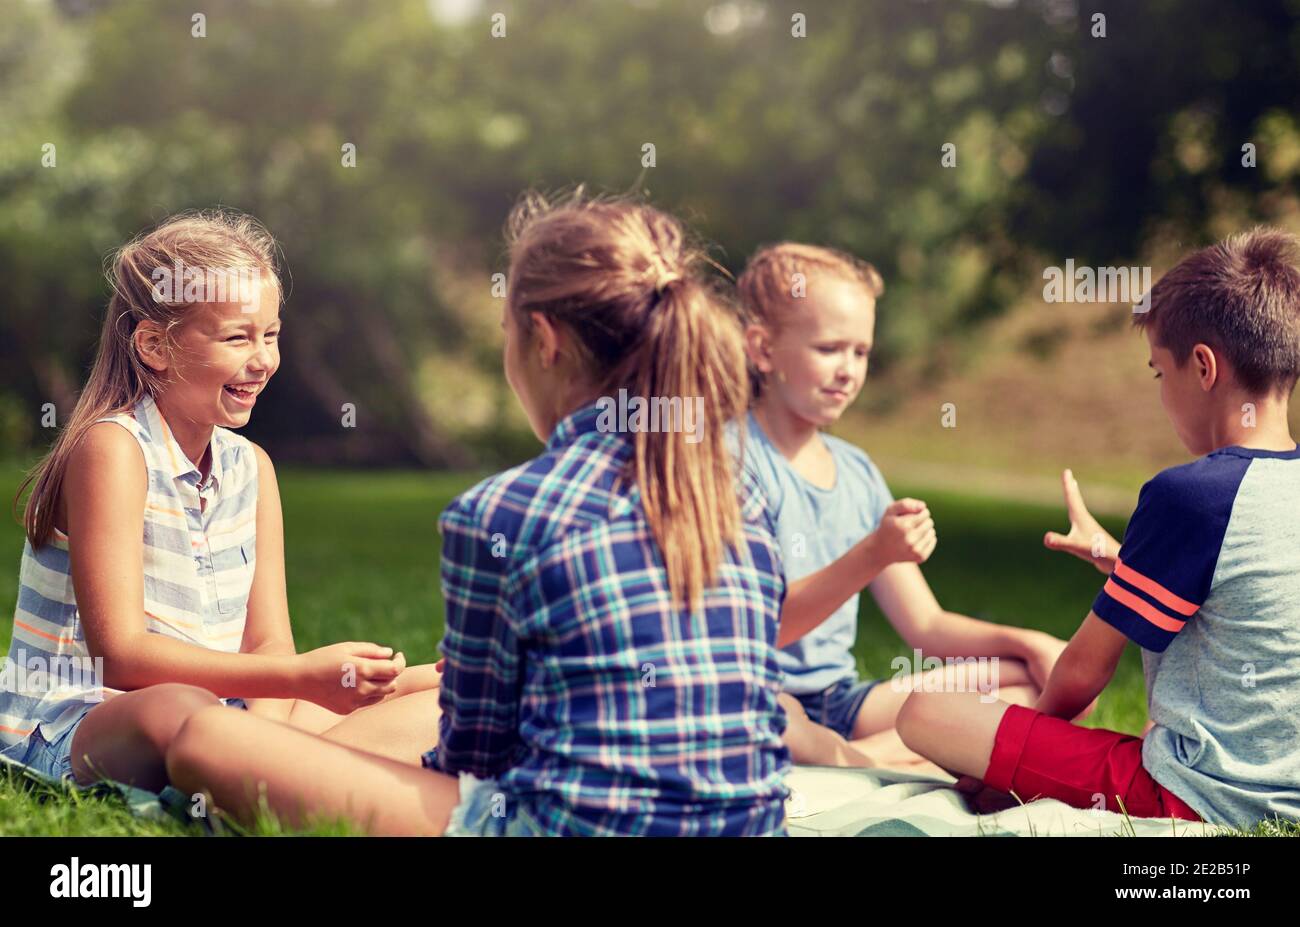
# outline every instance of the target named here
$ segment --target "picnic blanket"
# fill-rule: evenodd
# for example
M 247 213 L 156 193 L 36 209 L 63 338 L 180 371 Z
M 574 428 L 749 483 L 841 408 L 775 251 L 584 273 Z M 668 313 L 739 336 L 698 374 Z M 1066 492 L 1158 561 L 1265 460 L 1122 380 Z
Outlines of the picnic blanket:
M 1038 799 L 995 814 L 974 814 L 968 807 L 964 796 L 951 787 L 955 780 L 880 769 L 855 769 L 797 766 L 785 780 L 793 793 L 787 801 L 787 829 L 792 836 L 1208 836 L 1217 832 L 1212 825 L 1168 819 L 1132 818 L 1119 813 L 1077 809 L 1053 799 Z
M 964 797 L 951 787 L 954 780 L 887 770 L 797 766 L 785 780 L 793 792 L 787 802 L 787 829 L 791 836 L 1210 836 L 1216 831 L 1211 825 L 1163 819 L 1130 818 L 1118 813 L 1076 809 L 1055 800 L 1041 799 L 995 814 L 979 815 L 968 810 Z M 117 793 L 134 816 L 157 821 L 187 821 L 189 805 L 187 797 L 170 786 L 157 793 L 106 780 L 91 789 L 98 794 Z M 0 756 L 0 763 L 32 780 L 59 790 L 71 787 Z
M 110 780 L 104 780 L 84 790 L 90 794 L 102 796 L 114 794 L 121 798 L 127 809 L 136 817 L 157 822 L 189 821 L 188 812 L 190 805 L 187 796 L 170 786 L 165 787 L 161 794 Z M 48 788 L 64 791 L 71 790 L 73 786 L 10 759 L 0 757 L 0 768 L 21 776 Z

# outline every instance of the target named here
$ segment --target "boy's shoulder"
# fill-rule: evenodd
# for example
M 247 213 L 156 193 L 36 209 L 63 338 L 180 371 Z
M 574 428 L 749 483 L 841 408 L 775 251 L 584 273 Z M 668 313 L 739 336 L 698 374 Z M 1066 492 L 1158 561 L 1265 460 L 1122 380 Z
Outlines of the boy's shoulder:
M 1226 516 L 1231 510 L 1234 499 L 1251 461 L 1251 457 L 1234 454 L 1231 449 L 1220 449 L 1196 460 L 1162 470 L 1144 484 L 1139 497 L 1139 506 L 1144 504 L 1187 517 Z

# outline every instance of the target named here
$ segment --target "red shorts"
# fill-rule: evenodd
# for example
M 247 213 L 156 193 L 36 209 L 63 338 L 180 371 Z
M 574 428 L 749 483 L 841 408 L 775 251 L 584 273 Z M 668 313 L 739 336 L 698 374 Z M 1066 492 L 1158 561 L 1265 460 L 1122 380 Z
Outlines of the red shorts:
M 1142 765 L 1142 738 L 1106 730 L 1085 728 L 1014 704 L 1007 709 L 997 731 L 990 763 L 983 782 L 998 791 L 1013 792 L 1024 802 L 1041 797 L 1054 798 L 1080 809 L 1096 807 L 1137 817 L 1173 818 L 1197 821 L 1201 817 L 1181 799 L 1155 781 Z M 1099 805 L 1097 795 L 1104 796 L 1105 805 Z

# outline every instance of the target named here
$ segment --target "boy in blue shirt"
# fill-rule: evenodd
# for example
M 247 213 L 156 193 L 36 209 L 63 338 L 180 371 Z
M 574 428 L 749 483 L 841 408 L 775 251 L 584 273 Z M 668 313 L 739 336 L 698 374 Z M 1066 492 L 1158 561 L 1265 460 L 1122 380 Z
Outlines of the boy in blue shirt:
M 1300 375 L 1300 243 L 1289 233 L 1262 227 L 1194 253 L 1166 274 L 1151 291 L 1150 309 L 1133 320 L 1147 335 L 1164 408 L 1182 442 L 1199 460 L 1160 472 L 1143 487 L 1121 546 L 1104 534 L 1084 508 L 1068 470 L 1065 479 L 1073 529 L 1068 536 L 1048 535 L 1047 544 L 1091 561 L 1109 576 L 1083 623 L 1066 648 L 1034 708 L 980 702 L 961 694 L 912 694 L 900 715 L 898 729 L 905 743 L 941 766 L 1027 800 L 1050 796 L 1079 807 L 1103 807 L 1137 816 L 1176 817 L 1246 828 L 1268 817 L 1300 818 L 1300 531 L 1300 451 L 1288 428 L 1288 399 Z M 1107 685 L 1129 640 L 1143 649 L 1150 722 L 1142 738 L 1069 723 Z

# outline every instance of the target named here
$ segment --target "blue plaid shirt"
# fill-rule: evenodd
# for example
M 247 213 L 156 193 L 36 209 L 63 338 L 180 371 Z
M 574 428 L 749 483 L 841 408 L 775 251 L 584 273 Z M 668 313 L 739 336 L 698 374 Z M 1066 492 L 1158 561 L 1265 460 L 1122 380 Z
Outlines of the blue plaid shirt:
M 424 758 L 430 769 L 496 778 L 506 802 L 544 833 L 568 835 L 759 835 L 783 833 L 789 755 L 781 740 L 787 720 L 777 700 L 782 680 L 774 644 L 785 587 L 778 545 L 761 494 L 747 476 L 740 477 L 744 543 L 723 562 L 718 579 L 693 613 L 672 602 L 663 561 L 628 469 L 634 450 L 630 434 L 599 432 L 594 403 L 560 421 L 539 457 L 486 480 L 453 501 L 440 519 L 446 623 L 439 745 Z

